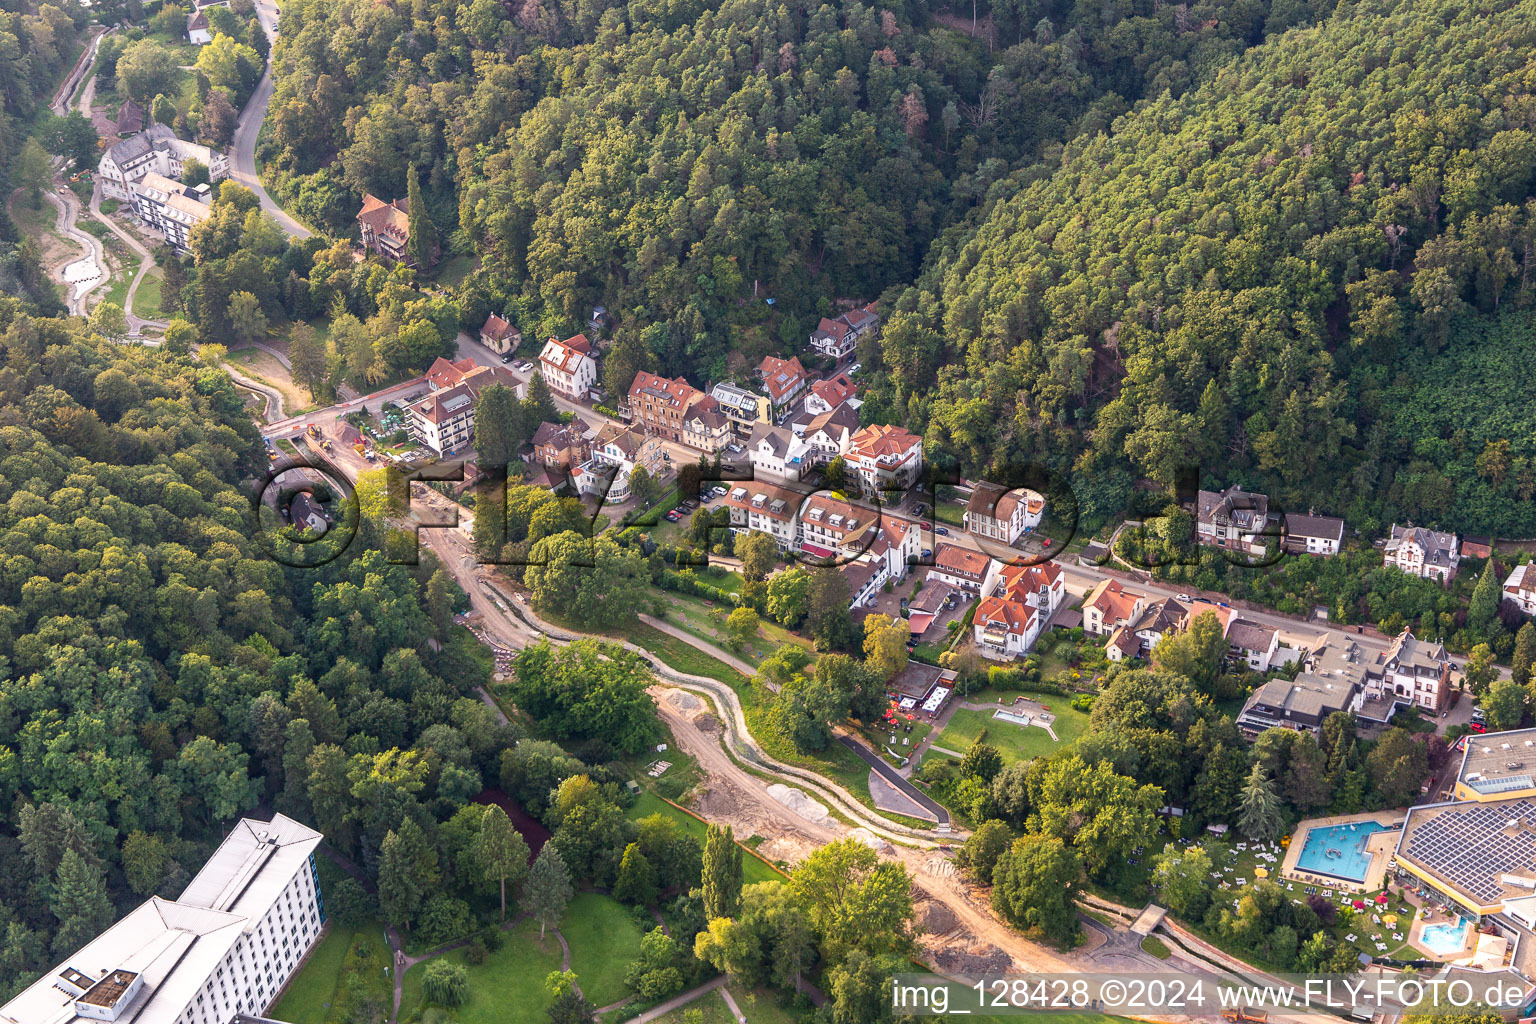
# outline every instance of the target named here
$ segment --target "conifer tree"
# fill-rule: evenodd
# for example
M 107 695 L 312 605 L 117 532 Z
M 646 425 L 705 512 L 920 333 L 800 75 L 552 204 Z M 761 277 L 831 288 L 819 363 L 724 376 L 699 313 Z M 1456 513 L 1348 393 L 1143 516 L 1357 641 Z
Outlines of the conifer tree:
M 733 917 L 739 908 L 743 877 L 741 849 L 735 844 L 732 826 L 712 826 L 708 828 L 703 856 L 703 896 L 706 919 Z

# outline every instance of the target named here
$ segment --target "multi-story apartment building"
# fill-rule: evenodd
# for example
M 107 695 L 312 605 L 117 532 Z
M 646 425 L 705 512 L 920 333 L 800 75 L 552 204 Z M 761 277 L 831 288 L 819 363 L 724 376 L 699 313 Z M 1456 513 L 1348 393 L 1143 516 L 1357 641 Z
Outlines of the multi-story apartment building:
M 879 318 L 873 302 L 835 318 L 822 318 L 808 339 L 812 348 L 824 355 L 838 360 L 852 354 L 859 339 L 879 328 Z
M 798 549 L 798 530 L 796 516 L 803 496 L 787 488 L 759 481 L 732 483 L 731 488 L 723 502 L 728 509 L 731 525 L 735 528 L 762 532 L 771 536 L 781 551 L 790 552 Z
M 756 371 L 776 417 L 790 408 L 805 391 L 809 378 L 807 373 L 796 356 L 787 360 L 772 356 L 766 356 Z
M 407 407 L 407 425 L 412 436 L 420 443 L 441 455 L 446 455 L 466 445 L 474 438 L 475 394 L 468 385 L 462 383 L 434 393 Z
M 830 412 L 846 403 L 851 403 L 853 409 L 857 409 L 863 404 L 856 396 L 856 387 L 848 375 L 840 373 L 830 378 L 812 384 L 806 392 L 803 404 L 803 413 L 808 419 L 824 413 Z
M 1093 636 L 1109 634 L 1121 627 L 1128 625 L 1138 617 L 1146 605 L 1147 595 L 1137 592 L 1126 590 L 1118 580 L 1108 579 L 1098 582 L 1085 598 L 1082 606 L 1084 632 Z
M 262 1017 L 320 935 L 325 913 L 313 856 L 322 834 L 278 813 L 268 822 L 246 819 L 238 823 L 176 901 L 152 896 L 0 1008 L 0 1020 L 8 1024 L 59 1024 L 81 1018 L 137 1024 L 225 1024 L 242 1016 Z
M 609 503 L 620 503 L 630 499 L 631 478 L 636 469 L 642 468 L 658 479 L 664 471 L 665 455 L 662 443 L 658 438 L 649 437 L 637 427 L 607 423 L 599 429 L 591 445 L 591 459 L 571 471 L 579 492 L 584 496 L 599 494 Z
M 573 400 L 585 398 L 588 392 L 597 382 L 597 365 L 590 342 L 583 333 L 562 341 L 551 336 L 545 344 L 540 356 L 539 366 L 546 383 L 553 391 Z
M 591 457 L 591 428 L 579 418 L 567 424 L 542 422 L 536 430 L 531 440 L 533 462 L 545 467 L 568 470 L 585 462 Z
M 1267 495 L 1242 491 L 1240 486 L 1234 485 L 1221 492 L 1198 491 L 1196 514 L 1196 538 L 1199 543 L 1238 551 L 1261 559 L 1268 550 L 1271 537 L 1277 538 L 1280 517 L 1269 511 Z
M 980 482 L 974 488 L 963 517 L 965 528 L 974 535 L 1012 545 L 1024 534 L 1038 525 L 1042 517 L 1044 505 L 1043 498 L 1035 492 L 1026 490 L 1010 490 L 991 482 Z
M 1448 700 L 1453 669 L 1450 657 L 1442 643 L 1419 640 L 1410 631 L 1404 630 L 1386 652 L 1377 655 L 1367 672 L 1366 689 L 1368 698 L 1374 696 L 1386 701 L 1416 705 L 1431 712 L 1438 712 Z
M 189 250 L 189 238 L 192 230 L 212 215 L 208 185 L 190 187 L 151 171 L 128 185 L 134 216 L 145 226 L 161 233 L 177 252 L 184 254 Z
M 808 460 L 812 466 L 826 465 L 848 449 L 852 437 L 859 427 L 857 411 L 849 404 L 845 404 L 832 411 L 819 414 L 806 420 L 792 420 L 789 425 L 792 433 L 804 441 L 808 449 Z
M 155 122 L 144 130 L 111 146 L 103 153 L 98 166 L 98 178 L 107 197 L 123 201 L 131 200 L 130 186 L 151 172 L 172 179 L 180 179 L 189 160 L 197 160 L 207 168 L 210 182 L 218 182 L 229 176 L 228 156 L 216 150 L 177 138 L 171 128 Z
M 1439 580 L 1443 584 L 1449 584 L 1458 571 L 1460 556 L 1458 540 L 1454 534 L 1435 531 L 1420 527 L 1400 526 L 1394 523 L 1385 545 L 1384 562 L 1412 575 Z
M 979 595 L 990 571 L 991 559 L 984 553 L 947 542 L 940 542 L 935 550 L 933 565 L 929 572 L 929 578 L 948 584 L 966 595 Z
M 1007 565 L 992 561 L 973 620 L 974 638 L 978 649 L 984 656 L 1002 659 L 1019 657 L 1031 650 L 1065 596 L 1064 575 L 1054 563 L 1027 566 Z
M 683 445 L 711 454 L 720 451 L 733 442 L 734 436 L 731 422 L 719 406 L 715 399 L 708 395 L 698 393 L 684 410 L 679 440 Z
M 758 423 L 768 424 L 772 422 L 772 406 L 767 396 L 758 394 L 729 383 L 718 383 L 711 389 L 710 394 L 717 404 L 719 411 L 731 422 L 732 428 L 738 438 L 747 438 Z
M 806 498 L 799 509 L 799 550 L 808 556 L 844 561 L 857 557 L 874 543 L 879 516 L 873 511 L 836 498 L 827 493 L 815 493 Z
M 433 363 L 425 377 L 433 393 L 406 407 L 407 429 L 417 441 L 441 455 L 460 449 L 473 439 L 475 403 L 482 389 L 497 384 L 507 387 L 520 398 L 526 397 L 526 387 L 504 368 L 478 365 L 467 359 L 452 363 L 440 357 Z
M 801 479 L 812 466 L 809 447 L 804 441 L 794 436 L 788 428 L 759 423 L 753 430 L 746 446 L 748 458 L 757 477 L 793 481 Z
M 363 247 L 393 262 L 403 263 L 412 269 L 422 269 L 409 251 L 410 223 L 408 204 L 403 198 L 387 202 L 365 193 L 363 205 L 356 217 Z M 429 266 L 436 262 L 440 247 L 435 245 L 429 257 Z
M 852 435 L 843 454 L 845 462 L 866 495 L 888 490 L 904 490 L 914 486 L 923 467 L 923 443 L 921 438 L 900 427 L 885 425 L 874 425 L 862 428 Z
M 674 441 L 681 441 L 684 415 L 694 398 L 702 394 L 681 377 L 670 379 L 645 371 L 636 374 L 628 395 L 629 408 L 634 421 L 647 432 Z

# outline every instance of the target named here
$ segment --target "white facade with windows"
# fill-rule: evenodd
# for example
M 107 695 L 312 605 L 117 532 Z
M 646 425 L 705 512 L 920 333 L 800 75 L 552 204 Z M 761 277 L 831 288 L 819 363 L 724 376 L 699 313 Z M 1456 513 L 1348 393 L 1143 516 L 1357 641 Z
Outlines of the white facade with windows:
M 80 1017 L 137 1024 L 225 1024 L 238 1014 L 261 1015 L 269 1008 L 319 936 L 325 913 L 312 856 L 322 834 L 278 813 L 270 822 L 242 819 L 176 901 L 153 896 L 0 1008 L 0 1022 L 7 1024 L 50 1024 Z
M 123 201 L 130 200 L 130 186 L 151 173 L 178 180 L 184 172 L 186 161 L 197 160 L 208 169 L 210 182 L 217 183 L 227 177 L 229 172 L 228 158 L 225 154 L 202 145 L 177 138 L 170 127 L 156 123 L 145 130 L 117 143 L 106 150 L 98 164 L 98 176 L 107 197 Z

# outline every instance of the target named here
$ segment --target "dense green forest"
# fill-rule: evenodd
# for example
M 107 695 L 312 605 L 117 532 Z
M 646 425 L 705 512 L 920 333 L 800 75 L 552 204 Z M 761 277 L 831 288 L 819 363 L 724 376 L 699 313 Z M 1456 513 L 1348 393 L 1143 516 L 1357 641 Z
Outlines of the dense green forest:
M 1326 508 L 1371 533 L 1405 517 L 1521 537 L 1536 531 L 1529 403 L 1508 388 L 1529 361 L 1536 209 L 1529 199 L 1536 164 L 1531 83 L 1536 8 L 1527 3 L 1367 3 L 1340 8 L 1326 23 L 1273 38 L 1182 95 L 1161 94 L 1103 131 L 1074 139 L 1048 167 L 1028 167 L 997 187 L 983 216 L 945 236 L 885 327 L 873 414 L 900 413 L 968 470 L 1028 455 L 1071 467 L 1090 513 L 1107 516 L 1120 507 L 1138 475 L 1170 486 L 1180 464 L 1201 464 L 1207 480 L 1269 489 L 1286 509 Z
M 0 877 L 0 1000 L 106 925 L 127 902 L 157 891 L 174 895 L 220 837 L 220 823 L 265 803 L 321 824 L 331 842 L 375 871 L 384 837 L 408 819 L 430 835 L 500 771 L 499 757 L 513 737 L 472 693 L 489 671 L 472 637 L 451 627 L 455 592 L 445 579 L 385 562 L 365 521 L 363 542 L 320 570 L 284 569 L 253 540 L 250 497 L 239 488 L 267 462 L 243 399 L 226 374 L 171 351 L 111 344 L 72 321 L 29 317 L 15 299 L 0 300 L 0 522 L 4 549 L 0 556 L 0 862 L 28 867 Z
M 1302 4 L 1021 3 L 954 11 L 923 5 L 680 3 L 389 3 L 301 0 L 285 7 L 267 159 L 273 187 L 306 219 L 347 233 L 362 192 L 399 197 L 414 166 L 449 252 L 478 258 L 458 295 L 467 320 L 502 307 L 533 337 L 575 329 L 597 303 L 615 312 L 627 363 L 716 379 L 770 351 L 794 351 L 834 297 L 886 299 L 884 336 L 860 354 L 870 373 L 866 421 L 898 421 L 925 433 L 936 461 L 971 474 L 1026 457 L 1069 471 L 1093 522 L 1123 510 L 1138 478 L 1171 487 L 1179 466 L 1200 463 L 1207 482 L 1266 487 L 1283 507 L 1329 509 L 1368 533 L 1403 519 L 1515 536 L 1536 532 L 1536 446 L 1510 372 L 1528 358 L 1536 214 L 1528 199 L 1536 165 L 1530 3 Z M 1500 385 L 1469 399 L 1469 381 Z
M 752 363 L 769 351 L 800 344 L 833 296 L 870 297 L 911 280 L 932 241 L 1012 170 L 1080 132 L 1100 130 L 1144 94 L 1180 93 L 1268 33 L 1320 13 L 1299 3 L 1032 3 L 980 10 L 983 29 L 972 36 L 969 16 L 940 19 L 924 4 L 700 2 L 652 3 L 460 2 L 375 3 L 371 0 L 302 0 L 284 5 L 268 151 L 269 178 L 298 214 L 332 231 L 349 232 L 361 193 L 403 196 L 407 166 L 419 167 L 435 222 L 451 235 L 451 250 L 478 254 L 483 266 L 473 285 L 491 306 L 521 310 L 525 334 L 569 330 L 601 303 L 620 316 L 620 330 L 643 336 L 655 369 L 720 376 L 732 353 Z

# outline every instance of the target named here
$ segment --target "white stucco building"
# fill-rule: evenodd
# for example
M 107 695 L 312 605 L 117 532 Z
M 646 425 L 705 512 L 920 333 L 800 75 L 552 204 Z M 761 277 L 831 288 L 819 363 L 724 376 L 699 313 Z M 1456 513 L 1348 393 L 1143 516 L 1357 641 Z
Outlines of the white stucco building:
M 135 1024 L 226 1024 L 238 1015 L 263 1016 L 316 941 L 325 916 L 313 855 L 322 834 L 280 813 L 267 822 L 245 819 L 238 823 L 177 900 L 152 897 L 67 958 L 0 1009 L 0 1022 L 7 1024 L 64 1024 L 78 1017 Z
M 216 183 L 227 177 L 229 172 L 228 159 L 224 154 L 205 146 L 179 139 L 167 125 L 154 123 L 144 130 L 108 148 L 99 162 L 98 173 L 105 196 L 122 201 L 130 200 L 130 185 L 153 173 L 172 179 L 180 179 L 187 161 L 195 159 L 208 168 L 210 182 Z

